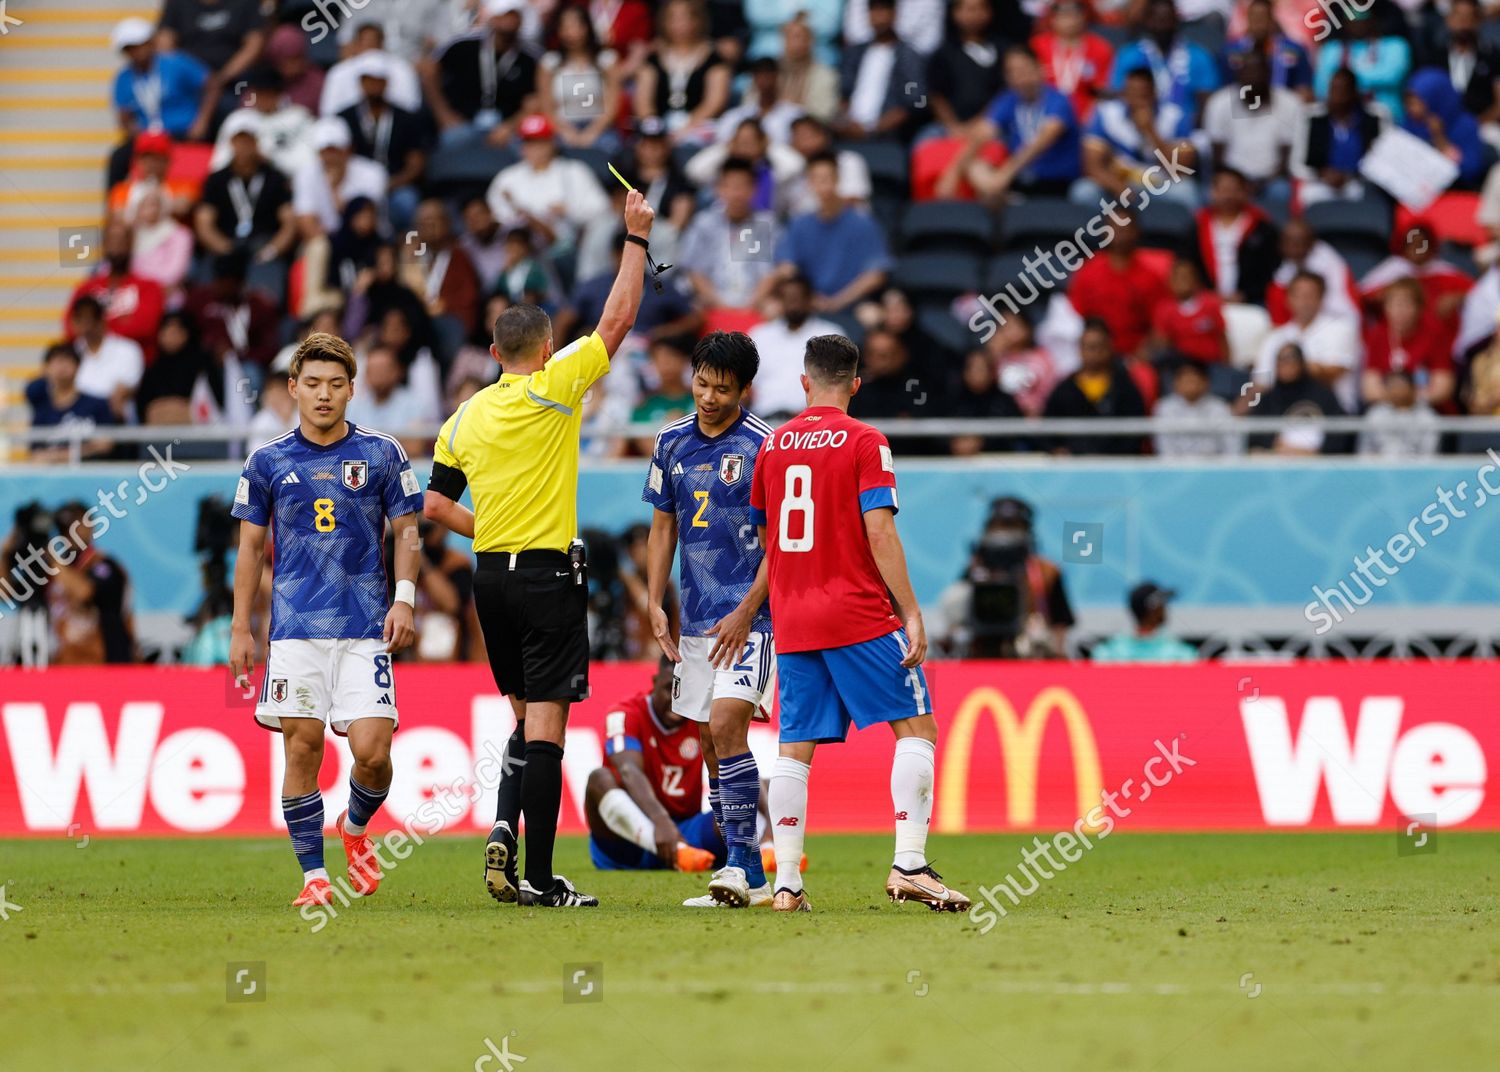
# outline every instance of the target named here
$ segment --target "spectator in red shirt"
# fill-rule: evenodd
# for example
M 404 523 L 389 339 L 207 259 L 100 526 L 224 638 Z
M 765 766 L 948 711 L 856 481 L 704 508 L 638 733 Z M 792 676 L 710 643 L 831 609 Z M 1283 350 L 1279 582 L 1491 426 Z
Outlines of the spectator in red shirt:
M 164 294 L 159 283 L 131 272 L 134 249 L 134 231 L 128 224 L 117 220 L 106 225 L 102 238 L 102 259 L 99 269 L 75 290 L 64 313 L 63 328 L 68 341 L 72 341 L 72 308 L 79 298 L 88 295 L 98 300 L 105 312 L 105 326 L 109 333 L 124 337 L 139 345 L 147 362 L 154 358 L 157 330 L 164 311 Z
M 1361 387 L 1363 401 L 1370 406 L 1386 401 L 1386 373 L 1394 371 L 1408 373 L 1417 387 L 1419 399 L 1440 411 L 1451 412 L 1455 380 L 1446 334 L 1437 318 L 1428 307 L 1422 286 L 1415 278 L 1404 278 L 1389 284 L 1383 292 L 1381 316 L 1366 329 L 1366 361 Z
M 212 283 L 191 288 L 187 297 L 186 310 L 198 327 L 203 347 L 220 367 L 231 363 L 231 357 L 239 362 L 252 388 L 258 389 L 268 366 L 279 350 L 280 315 L 277 306 L 267 294 L 244 285 L 249 258 L 242 251 L 214 258 Z
M 1061 0 L 1053 6 L 1046 30 L 1032 38 L 1031 45 L 1043 69 L 1045 80 L 1069 97 L 1080 124 L 1086 123 L 1091 116 L 1096 98 L 1105 93 L 1113 66 L 1114 50 L 1104 38 L 1086 31 L 1091 21 L 1088 5 L 1080 0 Z
M 1197 265 L 1190 259 L 1177 257 L 1168 276 L 1169 296 L 1159 299 L 1152 311 L 1152 350 L 1164 356 L 1183 357 L 1206 363 L 1221 363 L 1226 359 L 1227 347 L 1221 297 L 1206 288 Z
M 1439 258 L 1440 235 L 1431 223 L 1420 217 L 1413 220 L 1405 232 L 1393 234 L 1391 244 L 1393 253 L 1370 270 L 1359 282 L 1361 297 L 1370 315 L 1378 314 L 1386 288 L 1398 279 L 1413 278 L 1419 283 L 1425 297 L 1425 305 L 1442 326 L 1444 346 L 1451 346 L 1458 329 L 1461 309 L 1474 280 L 1461 270 Z
M 1128 358 L 1144 358 L 1147 339 L 1152 327 L 1152 313 L 1159 301 L 1168 296 L 1164 282 L 1138 253 L 1139 233 L 1133 218 L 1115 231 L 1113 240 L 1104 252 L 1085 263 L 1072 278 L 1068 296 L 1079 316 L 1085 319 L 1097 317 L 1109 326 L 1116 351 Z

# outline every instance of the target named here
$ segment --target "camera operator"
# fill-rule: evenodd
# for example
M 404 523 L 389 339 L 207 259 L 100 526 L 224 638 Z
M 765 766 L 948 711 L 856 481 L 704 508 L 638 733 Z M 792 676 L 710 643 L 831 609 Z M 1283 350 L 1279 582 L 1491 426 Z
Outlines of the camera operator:
M 56 665 L 124 664 L 136 661 L 129 577 L 121 565 L 96 547 L 91 527 L 83 522 L 87 507 L 76 501 L 61 506 L 55 516 L 57 534 L 73 544 L 66 555 L 51 554 L 51 563 L 57 574 L 45 590 L 53 631 Z
M 55 518 L 38 500 L 24 504 L 15 511 L 13 528 L 6 538 L 0 557 L 5 572 L 0 578 L 0 611 L 11 624 L 0 627 L 0 665 L 12 664 L 14 650 L 18 652 L 21 665 L 29 667 L 45 667 L 48 662 L 50 645 L 47 606 L 44 590 L 48 575 L 42 563 L 50 560 L 47 544 L 54 533 Z
M 415 646 L 402 654 L 403 661 L 442 663 L 457 661 L 485 661 L 486 655 L 473 598 L 473 562 L 469 557 L 446 543 L 447 529 L 424 518 L 417 522 L 424 568 L 419 573 L 414 618 L 418 639 Z M 388 576 L 394 578 L 394 532 L 387 531 L 385 552 Z M 393 597 L 394 583 L 389 586 Z
M 1033 511 L 1029 504 L 1019 498 L 1003 497 L 993 501 L 981 538 L 973 547 L 969 563 L 961 578 L 942 593 L 939 615 L 948 623 L 947 644 L 952 654 L 975 658 L 1064 658 L 1067 631 L 1075 622 L 1059 566 L 1037 553 L 1032 528 Z
M 216 666 L 227 664 L 230 653 L 233 596 L 228 567 L 228 554 L 231 547 L 237 546 L 238 521 L 231 515 L 229 505 L 216 495 L 200 498 L 196 526 L 194 551 L 201 556 L 203 600 L 188 620 L 195 634 L 178 659 L 183 665 Z

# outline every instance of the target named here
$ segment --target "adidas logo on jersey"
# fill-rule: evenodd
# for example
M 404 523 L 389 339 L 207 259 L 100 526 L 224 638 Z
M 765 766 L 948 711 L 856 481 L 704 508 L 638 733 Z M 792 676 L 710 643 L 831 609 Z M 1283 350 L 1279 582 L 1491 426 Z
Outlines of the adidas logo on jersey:
M 300 479 L 294 470 L 281 480 L 281 485 L 296 484 L 301 483 Z

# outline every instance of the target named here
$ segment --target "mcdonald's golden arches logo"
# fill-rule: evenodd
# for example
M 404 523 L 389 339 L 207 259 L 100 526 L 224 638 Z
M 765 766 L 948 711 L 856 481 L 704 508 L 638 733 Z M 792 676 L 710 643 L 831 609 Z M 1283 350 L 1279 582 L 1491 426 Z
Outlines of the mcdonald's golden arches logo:
M 960 706 L 949 731 L 939 781 L 937 827 L 938 832 L 962 832 L 966 829 L 968 787 L 973 741 L 980 715 L 986 711 L 993 716 L 999 737 L 1005 772 L 1008 824 L 1025 828 L 1035 824 L 1040 749 L 1047 723 L 1055 711 L 1063 718 L 1074 760 L 1077 815 L 1083 817 L 1100 804 L 1103 785 L 1097 746 L 1090 722 L 1078 699 L 1066 688 L 1050 685 L 1035 696 L 1022 719 L 1018 717 L 1006 694 L 988 686 L 973 690 Z

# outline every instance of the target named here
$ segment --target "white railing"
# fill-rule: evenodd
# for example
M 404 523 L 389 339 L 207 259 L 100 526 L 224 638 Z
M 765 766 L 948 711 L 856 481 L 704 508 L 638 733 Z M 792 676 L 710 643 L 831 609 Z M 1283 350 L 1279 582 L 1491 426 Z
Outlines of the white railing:
M 914 419 L 878 420 L 869 422 L 893 440 L 968 436 L 1045 440 L 1073 437 L 1146 437 L 1165 434 L 1262 436 L 1292 430 L 1316 430 L 1330 434 L 1354 434 L 1373 429 L 1361 416 L 1252 418 L 1235 417 L 1211 424 L 1188 418 L 1074 418 Z M 117 444 L 225 444 L 224 457 L 243 458 L 249 440 L 246 428 L 222 425 L 88 427 L 75 425 L 13 431 L 7 437 L 0 433 L 0 445 L 8 438 L 13 447 L 67 444 L 70 465 L 81 465 L 83 443 L 102 439 Z M 1448 433 L 1471 432 L 1495 434 L 1500 439 L 1500 417 L 1447 416 L 1425 429 Z M 601 424 L 584 425 L 584 439 L 653 438 L 660 429 L 660 424 Z M 420 431 L 395 433 L 408 440 L 435 440 L 438 430 L 436 426 Z M 1377 429 L 1384 433 L 1397 432 L 1386 424 Z

